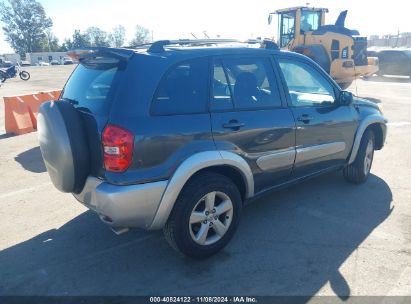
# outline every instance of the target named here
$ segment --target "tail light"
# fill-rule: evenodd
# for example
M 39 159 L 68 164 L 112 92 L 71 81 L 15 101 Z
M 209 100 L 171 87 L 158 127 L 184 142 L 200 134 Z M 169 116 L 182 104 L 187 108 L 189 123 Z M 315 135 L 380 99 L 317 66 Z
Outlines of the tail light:
M 130 166 L 132 159 L 133 152 L 134 138 L 132 134 L 128 131 L 119 127 L 111 125 L 107 125 L 104 130 L 102 134 L 102 138 L 104 158 L 104 166 L 108 171 L 117 172 L 124 172 Z

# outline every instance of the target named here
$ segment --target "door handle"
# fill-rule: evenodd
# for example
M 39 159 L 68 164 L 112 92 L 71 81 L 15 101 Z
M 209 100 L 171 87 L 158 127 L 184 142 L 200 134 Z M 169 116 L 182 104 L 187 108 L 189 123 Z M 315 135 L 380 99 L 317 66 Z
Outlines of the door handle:
M 243 123 L 241 123 L 236 120 L 231 120 L 227 123 L 225 123 L 223 124 L 223 128 L 225 128 L 235 130 L 239 130 L 240 128 L 245 126 L 245 124 Z
M 296 119 L 299 121 L 305 122 L 306 123 L 314 119 L 313 117 L 308 115 L 309 114 L 304 114 L 300 116 Z

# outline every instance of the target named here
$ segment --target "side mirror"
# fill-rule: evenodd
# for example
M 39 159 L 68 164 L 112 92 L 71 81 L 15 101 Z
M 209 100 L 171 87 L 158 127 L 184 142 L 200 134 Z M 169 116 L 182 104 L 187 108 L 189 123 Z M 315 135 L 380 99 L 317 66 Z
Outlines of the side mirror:
M 351 92 L 345 91 L 341 91 L 339 97 L 339 103 L 342 105 L 350 105 L 353 101 L 353 94 Z

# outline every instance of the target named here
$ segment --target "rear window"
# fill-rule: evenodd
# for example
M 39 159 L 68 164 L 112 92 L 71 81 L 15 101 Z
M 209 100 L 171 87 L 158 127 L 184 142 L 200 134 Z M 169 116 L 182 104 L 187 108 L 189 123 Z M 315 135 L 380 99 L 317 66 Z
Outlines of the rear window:
M 107 59 L 93 59 L 93 61 L 84 62 L 78 66 L 71 76 L 66 85 L 63 92 L 62 99 L 70 102 L 77 107 L 84 108 L 96 115 L 107 115 L 110 107 L 110 93 L 113 81 L 118 71 L 118 61 Z

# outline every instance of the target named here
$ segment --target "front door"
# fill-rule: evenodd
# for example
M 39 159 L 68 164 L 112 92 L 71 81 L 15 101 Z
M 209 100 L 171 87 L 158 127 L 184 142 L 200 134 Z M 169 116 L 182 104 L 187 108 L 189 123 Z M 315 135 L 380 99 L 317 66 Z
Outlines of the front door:
M 296 136 L 296 148 L 297 152 L 293 176 L 300 177 L 308 175 L 330 167 L 344 164 L 351 150 L 354 138 L 355 131 L 358 125 L 358 114 L 352 105 L 340 105 L 336 97 L 339 91 L 326 74 L 308 60 L 287 59 L 287 57 L 281 57 L 279 61 L 280 68 L 283 74 L 286 85 L 289 101 L 289 105 L 292 110 L 297 125 Z
M 213 136 L 217 150 L 229 150 L 242 156 L 249 164 L 254 176 L 256 194 L 288 179 L 291 173 L 295 157 L 295 122 L 291 111 L 282 101 L 278 87 L 278 75 L 274 71 L 271 57 L 233 57 L 228 58 L 224 57 L 216 59 L 213 63 L 212 90 L 210 106 Z

